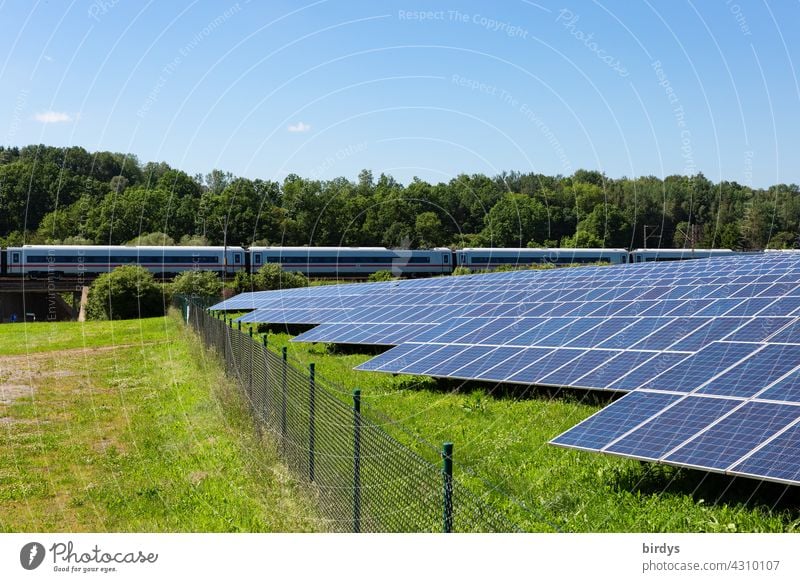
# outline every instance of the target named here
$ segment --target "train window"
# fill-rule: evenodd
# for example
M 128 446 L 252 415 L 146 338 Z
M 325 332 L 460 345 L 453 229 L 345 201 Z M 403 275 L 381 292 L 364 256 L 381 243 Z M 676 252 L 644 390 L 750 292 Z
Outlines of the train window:
M 254 260 L 254 264 L 256 265 L 260 265 L 261 263 L 261 253 L 255 253 L 253 254 Z
M 239 253 L 235 253 L 234 256 L 234 260 L 235 264 L 240 264 L 241 262 L 241 254 Z
M 449 264 L 449 255 L 447 254 L 443 254 L 443 264 Z
M 12 253 L 12 263 L 17 263 L 17 265 L 20 261 L 20 253 L 16 252 Z

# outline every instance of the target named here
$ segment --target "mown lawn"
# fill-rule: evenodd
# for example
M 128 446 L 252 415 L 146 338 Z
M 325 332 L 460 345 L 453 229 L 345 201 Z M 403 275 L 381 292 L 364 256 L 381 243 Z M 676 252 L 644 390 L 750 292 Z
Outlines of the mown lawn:
M 546 444 L 550 439 L 598 410 L 607 403 L 579 391 L 552 395 L 471 383 L 439 382 L 429 378 L 353 371 L 353 367 L 373 357 L 366 353 L 347 353 L 322 344 L 289 343 L 291 335 L 271 332 L 268 343 L 276 350 L 288 345 L 289 354 L 301 368 L 314 361 L 318 377 L 327 379 L 341 387 L 338 396 L 349 404 L 353 387 L 361 389 L 367 415 L 384 418 L 388 431 L 434 463 L 440 462 L 436 451 L 443 441 L 454 441 L 456 466 L 461 467 L 460 478 L 507 512 L 529 531 L 601 532 L 775 532 L 800 530 L 800 496 L 795 488 L 749 480 L 678 469 L 596 454 L 566 450 Z M 512 496 L 516 502 L 492 491 L 493 485 Z
M 18 324 L 0 326 L 0 531 L 95 531 L 168 532 L 313 531 L 321 527 L 305 492 L 278 460 L 272 445 L 256 438 L 240 397 L 222 374 L 219 364 L 206 355 L 197 338 L 173 316 L 136 321 L 112 322 Z

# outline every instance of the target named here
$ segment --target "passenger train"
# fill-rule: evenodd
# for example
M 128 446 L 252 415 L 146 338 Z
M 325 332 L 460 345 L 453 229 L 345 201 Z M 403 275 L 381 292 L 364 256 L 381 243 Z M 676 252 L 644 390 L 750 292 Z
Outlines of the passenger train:
M 91 276 L 110 271 L 121 265 L 137 264 L 166 279 L 188 270 L 208 270 L 231 277 L 240 271 L 254 272 L 266 264 L 280 264 L 283 270 L 303 273 L 312 277 L 343 277 L 362 278 L 379 271 L 389 271 L 396 276 L 426 276 L 452 273 L 455 267 L 465 267 L 473 271 L 487 271 L 508 267 L 544 264 L 561 265 L 600 263 L 613 264 L 698 258 L 733 255 L 734 251 L 726 249 L 638 249 L 631 252 L 625 249 L 519 248 L 467 248 L 454 251 L 447 248 L 424 250 L 400 250 L 381 247 L 269 247 L 255 246 L 247 249 L 237 246 L 100 246 L 27 245 L 19 247 L 8 247 L 0 252 L 0 275 L 29 278 Z

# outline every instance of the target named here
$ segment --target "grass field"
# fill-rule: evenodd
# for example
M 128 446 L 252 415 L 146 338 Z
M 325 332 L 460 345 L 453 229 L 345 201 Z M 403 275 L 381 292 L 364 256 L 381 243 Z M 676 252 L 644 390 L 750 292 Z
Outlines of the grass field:
M 442 441 L 454 441 L 456 466 L 467 467 L 481 478 L 461 473 L 461 477 L 476 491 L 485 493 L 528 529 L 538 531 L 615 532 L 776 532 L 800 530 L 799 496 L 795 488 L 749 480 L 678 469 L 590 453 L 566 450 L 547 445 L 547 441 L 604 406 L 605 401 L 591 401 L 585 392 L 562 393 L 552 396 L 535 392 L 500 393 L 490 385 L 444 383 L 428 378 L 352 371 L 353 367 L 372 357 L 365 353 L 336 353 L 327 345 L 290 343 L 288 334 L 272 333 L 268 342 L 277 351 L 284 345 L 302 367 L 314 361 L 318 375 L 343 387 L 338 396 L 350 403 L 350 389 L 360 387 L 366 408 L 404 425 L 410 435 L 387 424 L 387 430 L 433 462 L 438 462 L 435 451 Z M 480 478 L 490 481 L 521 503 L 509 502 L 493 492 Z M 432 447 L 417 443 L 415 437 L 426 440 Z
M 163 532 L 312 531 L 320 524 L 303 489 L 283 468 L 269 444 L 258 442 L 240 399 L 223 376 L 216 360 L 207 359 L 197 338 L 174 316 L 137 321 L 0 325 L 0 531 L 142 531 Z

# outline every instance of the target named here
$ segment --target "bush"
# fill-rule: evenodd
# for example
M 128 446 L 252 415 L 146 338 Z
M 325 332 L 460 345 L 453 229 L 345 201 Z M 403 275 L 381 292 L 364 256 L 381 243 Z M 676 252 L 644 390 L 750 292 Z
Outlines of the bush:
M 381 282 L 390 281 L 395 279 L 391 271 L 386 270 L 382 270 L 371 274 L 368 277 L 368 281 L 373 282 Z
M 284 272 L 278 264 L 272 263 L 261 266 L 259 270 L 253 277 L 253 285 L 256 290 L 268 290 L 283 289 L 308 286 L 308 279 L 301 273 Z
M 172 293 L 186 296 L 205 297 L 219 297 L 222 290 L 222 282 L 215 272 L 209 271 L 192 270 L 184 272 L 177 276 L 170 285 Z
M 244 271 L 238 271 L 235 276 L 231 284 L 233 290 L 237 293 L 250 292 L 254 290 L 253 277 L 248 273 Z
M 473 274 L 469 268 L 468 268 L 464 266 L 458 266 L 453 270 L 452 275 L 456 276 Z
M 138 265 L 129 265 L 116 268 L 113 272 L 100 275 L 92 284 L 89 291 L 87 306 L 87 315 L 89 319 L 101 320 L 108 319 L 127 319 L 160 316 L 164 314 L 164 299 L 162 293 L 162 289 L 150 272 Z

